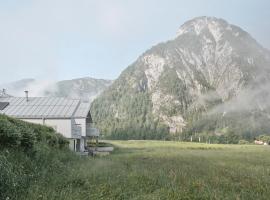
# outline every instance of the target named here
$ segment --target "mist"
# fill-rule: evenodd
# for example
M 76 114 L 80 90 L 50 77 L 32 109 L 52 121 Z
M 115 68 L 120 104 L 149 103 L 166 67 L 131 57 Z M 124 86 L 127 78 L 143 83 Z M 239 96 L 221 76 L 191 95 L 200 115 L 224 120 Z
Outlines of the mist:
M 270 108 L 270 82 L 267 83 L 258 85 L 255 87 L 248 87 L 241 90 L 240 90 L 238 94 L 229 100 L 222 103 L 218 105 L 213 107 L 207 114 L 221 114 L 226 115 L 227 113 L 240 112 L 251 112 L 256 110 L 265 111 Z M 216 97 L 215 99 L 212 100 L 216 100 Z
M 58 89 L 57 85 L 56 84 L 57 82 L 53 80 L 40 80 L 28 79 L 25 79 L 18 81 L 4 84 L 0 85 L 0 88 L 5 89 L 6 89 L 6 93 L 12 96 L 19 97 L 25 96 L 24 95 L 24 91 L 29 91 L 29 97 L 42 97 L 46 96 L 46 92 L 48 92 L 52 93 L 57 91 Z

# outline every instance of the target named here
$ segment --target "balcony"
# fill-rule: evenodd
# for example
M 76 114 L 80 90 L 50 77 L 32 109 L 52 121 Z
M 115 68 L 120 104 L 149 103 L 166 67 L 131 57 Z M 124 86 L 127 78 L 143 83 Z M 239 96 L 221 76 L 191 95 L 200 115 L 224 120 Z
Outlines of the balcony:
M 72 128 L 72 135 L 71 133 L 72 137 L 73 138 L 80 138 L 81 136 L 82 130 L 81 126 L 77 125 L 73 125 Z
M 99 130 L 95 128 L 89 127 L 91 126 L 86 126 L 86 136 L 89 137 L 98 137 L 100 134 Z

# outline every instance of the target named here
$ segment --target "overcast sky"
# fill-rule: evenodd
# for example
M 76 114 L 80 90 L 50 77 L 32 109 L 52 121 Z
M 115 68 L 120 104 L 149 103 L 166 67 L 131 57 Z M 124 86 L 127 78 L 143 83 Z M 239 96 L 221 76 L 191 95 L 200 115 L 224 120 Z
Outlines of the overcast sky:
M 135 61 L 140 54 L 159 42 L 168 40 L 174 37 L 177 30 L 184 22 L 198 16 L 213 16 L 224 19 L 231 23 L 241 27 L 248 32 L 265 47 L 270 49 L 270 0 L 264 0 L 149 0 L 0 0 L 0 83 L 26 78 L 33 78 L 47 80 L 61 80 L 89 76 L 98 78 L 113 79 L 117 78 L 123 69 Z

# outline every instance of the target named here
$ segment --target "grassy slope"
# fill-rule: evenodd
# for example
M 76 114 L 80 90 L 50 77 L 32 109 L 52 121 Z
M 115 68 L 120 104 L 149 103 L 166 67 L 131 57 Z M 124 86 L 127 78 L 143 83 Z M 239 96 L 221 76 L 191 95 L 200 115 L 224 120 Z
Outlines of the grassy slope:
M 87 158 L 73 163 L 67 168 L 66 177 L 55 177 L 52 181 L 43 188 L 43 186 L 32 186 L 28 199 L 35 199 L 39 194 L 42 199 L 246 199 L 269 199 L 270 173 L 270 157 L 269 159 L 270 148 L 265 146 L 216 145 L 169 142 L 143 141 L 110 141 L 118 148 L 114 154 L 108 157 L 98 158 Z
M 57 133 L 51 128 L 44 126 L 28 123 L 2 115 L 0 115 L 0 199 L 28 199 L 28 194 L 31 194 L 33 185 L 45 186 L 46 189 L 46 184 L 50 184 L 52 178 L 57 176 L 59 173 L 66 174 L 66 166 L 71 163 L 77 160 L 77 157 L 75 156 L 68 150 L 67 145 L 68 141 L 64 137 Z M 37 200 L 37 196 L 32 198 Z

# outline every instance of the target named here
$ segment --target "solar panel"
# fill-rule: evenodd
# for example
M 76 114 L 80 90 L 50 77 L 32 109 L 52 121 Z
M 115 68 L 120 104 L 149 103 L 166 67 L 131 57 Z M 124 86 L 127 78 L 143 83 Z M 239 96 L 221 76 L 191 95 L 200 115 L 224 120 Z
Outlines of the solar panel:
M 4 110 L 9 104 L 9 102 L 0 102 L 0 110 Z

